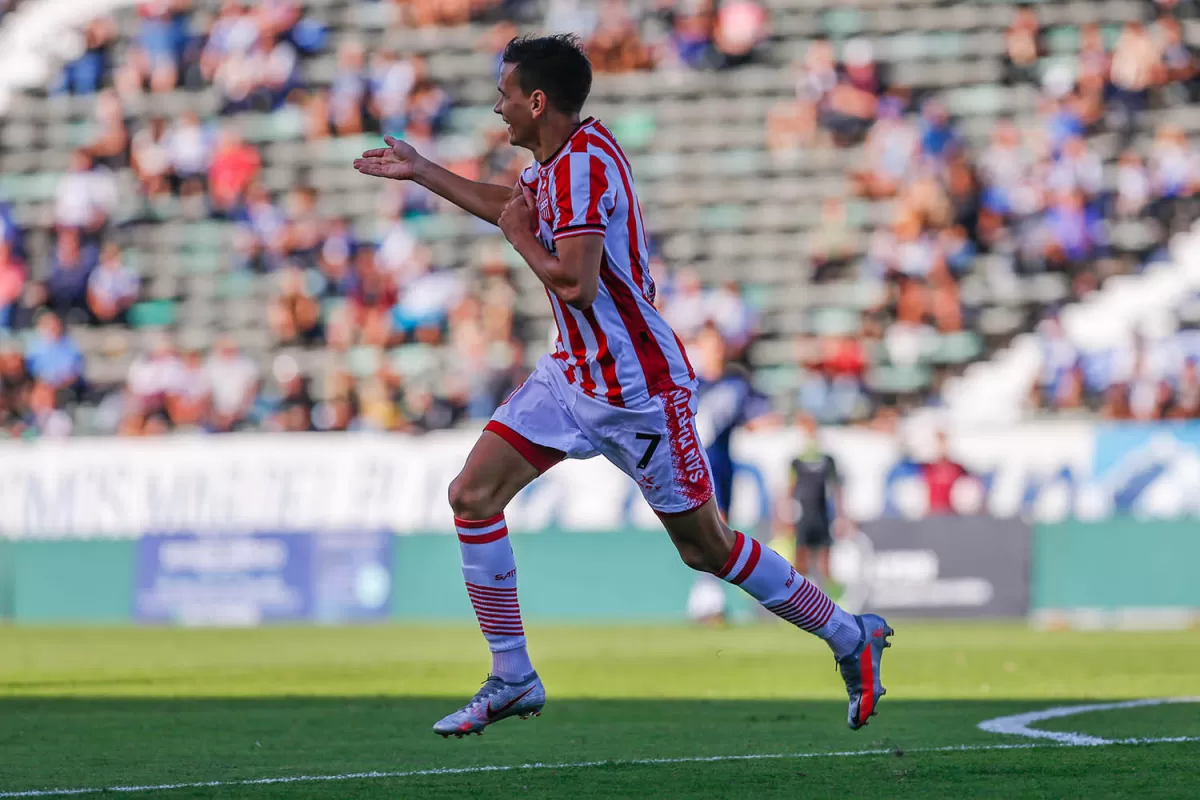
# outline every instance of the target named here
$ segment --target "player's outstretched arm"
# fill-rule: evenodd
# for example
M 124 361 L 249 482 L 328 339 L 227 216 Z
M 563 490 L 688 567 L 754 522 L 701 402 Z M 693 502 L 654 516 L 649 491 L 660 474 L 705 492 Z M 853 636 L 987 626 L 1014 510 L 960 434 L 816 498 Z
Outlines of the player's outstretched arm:
M 537 218 L 535 214 L 536 202 L 530 191 L 525 188 L 520 196 L 515 196 L 505 206 L 498 223 L 505 236 L 545 286 L 566 304 L 581 310 L 589 308 L 595 300 L 599 287 L 599 275 L 603 252 L 603 236 L 593 234 L 561 239 L 557 244 L 557 255 L 550 252 L 536 236 Z
M 387 147 L 367 150 L 352 165 L 362 174 L 398 180 L 411 180 L 470 213 L 492 224 L 497 224 L 501 213 L 513 194 L 513 190 L 507 187 L 469 180 L 461 177 L 422 156 L 410 144 L 389 136 L 384 136 Z

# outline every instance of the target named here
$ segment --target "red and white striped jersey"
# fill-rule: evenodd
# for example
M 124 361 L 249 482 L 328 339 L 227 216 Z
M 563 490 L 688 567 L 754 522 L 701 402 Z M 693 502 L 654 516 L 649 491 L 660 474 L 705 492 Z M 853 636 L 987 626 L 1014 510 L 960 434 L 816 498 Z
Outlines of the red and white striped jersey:
M 568 382 L 589 396 L 620 407 L 686 384 L 696 378 L 680 340 L 654 306 L 655 286 L 649 271 L 649 246 L 630 164 L 611 132 L 598 121 L 588 117 L 546 163 L 530 165 L 522 174 L 521 181 L 537 194 L 540 238 L 550 251 L 556 252 L 556 242 L 569 237 L 596 234 L 604 236 L 604 252 L 596 301 L 585 311 L 572 308 L 547 290 L 559 330 L 554 356 L 562 367 Z

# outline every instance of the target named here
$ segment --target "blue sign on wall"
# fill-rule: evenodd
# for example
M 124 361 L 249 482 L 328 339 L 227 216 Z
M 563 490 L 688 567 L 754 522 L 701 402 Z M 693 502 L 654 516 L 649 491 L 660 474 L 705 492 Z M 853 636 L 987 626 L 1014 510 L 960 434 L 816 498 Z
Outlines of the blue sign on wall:
M 1097 426 L 1094 461 L 1094 482 L 1112 501 L 1112 512 L 1118 515 L 1145 513 L 1152 516 L 1168 518 L 1193 515 L 1200 510 L 1196 489 L 1200 473 L 1200 424 L 1193 422 L 1164 423 L 1152 424 L 1110 424 Z
M 134 618 L 142 622 L 202 625 L 251 625 L 266 622 L 299 621 L 341 622 L 385 617 L 391 592 L 391 536 L 384 533 L 261 533 L 240 535 L 198 535 L 189 533 L 145 536 L 139 541 L 134 600 Z

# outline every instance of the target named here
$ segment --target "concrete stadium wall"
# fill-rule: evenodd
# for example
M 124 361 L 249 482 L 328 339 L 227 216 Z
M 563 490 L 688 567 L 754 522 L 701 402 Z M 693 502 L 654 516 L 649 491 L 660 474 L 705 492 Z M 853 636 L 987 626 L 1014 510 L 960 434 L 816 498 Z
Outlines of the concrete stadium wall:
M 1099 522 L 1069 522 L 1035 527 L 1033 565 L 1032 604 L 1035 620 L 1047 625 L 1098 626 L 1161 624 L 1175 626 L 1200 623 L 1200 581 L 1195 580 L 1195 565 L 1200 562 L 1200 526 L 1194 520 L 1150 521 L 1116 519 Z
M 1195 564 L 1200 562 L 1200 530 L 1193 521 L 1163 522 L 1112 520 L 1103 522 L 1073 522 L 1036 526 L 1033 531 L 1031 596 L 1029 606 L 1034 621 L 1047 626 L 1184 625 L 1200 623 L 1200 583 L 1194 579 Z M 553 529 L 511 536 L 520 572 L 521 604 L 527 621 L 603 622 L 676 621 L 686 619 L 687 599 L 695 577 L 679 560 L 665 533 L 638 529 L 584 534 Z M 106 538 L 82 540 L 0 540 L 0 619 L 19 624 L 117 624 L 135 621 L 140 562 L 144 557 L 139 540 Z M 452 535 L 431 533 L 391 537 L 389 564 L 391 593 L 381 616 L 406 621 L 470 621 L 474 616 L 462 586 L 457 539 Z M 726 589 L 733 615 L 743 618 L 755 609 L 740 592 Z
M 667 621 L 685 619 L 688 594 L 697 576 L 681 562 L 665 531 L 626 531 L 603 533 L 570 533 L 553 530 L 535 534 L 513 534 L 511 538 L 517 563 L 522 613 L 526 620 L 561 621 Z M 475 618 L 462 584 L 458 543 L 455 537 L 442 535 L 399 536 L 394 552 L 395 583 L 398 589 L 393 596 L 393 613 L 396 618 L 422 620 L 469 620 Z
M 543 621 L 675 621 L 685 619 L 687 600 L 695 575 L 681 563 L 665 533 L 642 531 L 575 533 L 549 532 L 512 535 L 520 570 L 521 605 L 525 619 Z M 134 622 L 139 548 L 136 539 L 98 539 L 94 540 L 0 541 L 0 618 L 19 624 L 109 624 Z M 388 609 L 390 618 L 412 621 L 471 621 L 474 615 L 463 587 L 457 538 L 440 533 L 393 537 L 391 565 L 393 589 Z M 747 612 L 750 608 L 730 591 L 734 607 Z
M 100 539 L 83 541 L 28 541 L 0 542 L 0 611 L 16 623 L 121 623 L 131 621 L 136 542 Z

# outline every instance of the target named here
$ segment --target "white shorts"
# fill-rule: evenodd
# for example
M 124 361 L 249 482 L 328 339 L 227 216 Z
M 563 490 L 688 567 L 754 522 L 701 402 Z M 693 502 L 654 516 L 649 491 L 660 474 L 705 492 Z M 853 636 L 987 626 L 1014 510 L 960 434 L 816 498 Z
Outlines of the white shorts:
M 696 399 L 694 385 L 677 387 L 625 407 L 613 406 L 602 400 L 591 398 L 568 385 L 560 368 L 549 354 L 541 358 L 533 372 L 498 409 L 485 429 L 500 435 L 542 473 L 563 458 L 586 459 L 601 455 L 636 481 L 650 507 L 661 514 L 678 514 L 696 509 L 714 496 L 710 467 L 695 427 Z

